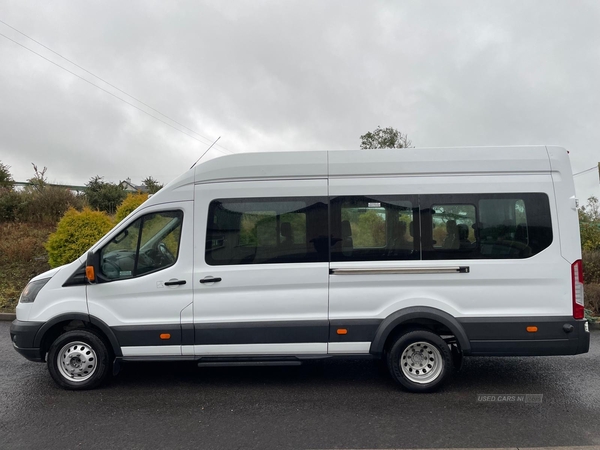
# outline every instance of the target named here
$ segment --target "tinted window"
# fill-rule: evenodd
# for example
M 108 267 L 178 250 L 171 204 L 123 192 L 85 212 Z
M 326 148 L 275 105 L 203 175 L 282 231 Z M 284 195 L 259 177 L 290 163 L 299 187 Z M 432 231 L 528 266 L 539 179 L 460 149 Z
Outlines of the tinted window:
M 359 196 L 339 197 L 332 199 L 331 206 L 332 247 L 331 254 L 331 261 L 399 260 L 419 258 L 419 240 L 415 230 L 419 231 L 418 222 L 417 203 L 415 198 L 396 196 L 377 196 L 373 197 Z
M 471 249 L 476 243 L 473 226 L 476 222 L 475 206 L 471 205 L 434 205 L 432 208 L 432 221 L 433 247 L 438 250 Z
M 459 259 L 482 258 L 496 259 L 511 258 L 527 258 L 540 252 L 552 244 L 552 232 L 549 203 L 547 194 L 480 194 L 478 195 L 441 195 L 421 197 L 423 205 L 423 221 L 429 233 L 423 235 L 423 245 L 424 259 Z
M 214 265 L 307 262 L 326 262 L 328 258 L 328 234 L 327 203 L 325 198 L 272 198 L 270 199 L 225 199 L 212 201 L 209 207 L 205 259 L 208 264 Z
M 105 279 L 112 280 L 135 277 L 171 266 L 177 261 L 183 215 L 181 210 L 148 214 L 138 219 L 130 225 L 105 246 L 101 251 L 101 274 Z

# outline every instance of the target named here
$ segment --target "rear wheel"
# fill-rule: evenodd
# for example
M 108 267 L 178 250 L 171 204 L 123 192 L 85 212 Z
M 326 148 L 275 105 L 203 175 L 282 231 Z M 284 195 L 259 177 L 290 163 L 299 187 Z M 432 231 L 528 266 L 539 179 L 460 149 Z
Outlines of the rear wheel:
M 387 355 L 388 369 L 394 379 L 406 389 L 412 392 L 431 392 L 442 386 L 449 376 L 453 367 L 451 354 L 448 346 L 442 338 L 433 332 L 422 330 L 413 330 L 399 336 L 392 346 Z
M 73 330 L 59 336 L 50 346 L 47 363 L 50 374 L 56 383 L 65 389 L 76 390 L 92 389 L 103 383 L 107 378 L 110 372 L 110 361 L 108 348 L 99 336 L 87 330 Z

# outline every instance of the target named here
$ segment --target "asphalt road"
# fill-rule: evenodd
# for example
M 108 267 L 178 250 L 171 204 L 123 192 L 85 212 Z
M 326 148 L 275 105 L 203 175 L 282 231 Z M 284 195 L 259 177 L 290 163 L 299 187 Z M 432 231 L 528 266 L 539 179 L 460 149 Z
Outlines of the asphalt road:
M 461 373 L 439 393 L 425 395 L 409 394 L 399 389 L 374 361 L 364 360 L 347 361 L 333 360 L 298 367 L 266 368 L 198 368 L 191 364 L 130 363 L 108 386 L 94 391 L 70 392 L 55 387 L 44 364 L 28 362 L 13 350 L 9 337 L 9 322 L 0 322 L 0 449 L 36 448 L 55 449 L 86 448 L 192 448 L 215 449 L 255 448 L 418 448 L 463 447 L 528 447 L 600 445 L 600 332 L 593 332 L 591 353 L 572 357 L 505 358 L 467 358 Z M 543 394 L 542 403 L 477 402 L 478 394 Z

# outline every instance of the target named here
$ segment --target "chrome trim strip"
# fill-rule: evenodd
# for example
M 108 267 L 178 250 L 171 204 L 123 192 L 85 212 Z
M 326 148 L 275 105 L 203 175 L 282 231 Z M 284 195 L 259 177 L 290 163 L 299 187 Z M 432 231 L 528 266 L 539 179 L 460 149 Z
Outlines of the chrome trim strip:
M 393 274 L 427 274 L 450 273 L 469 273 L 471 269 L 467 266 L 440 266 L 436 267 L 410 267 L 392 268 L 356 268 L 330 269 L 330 275 L 350 275 Z

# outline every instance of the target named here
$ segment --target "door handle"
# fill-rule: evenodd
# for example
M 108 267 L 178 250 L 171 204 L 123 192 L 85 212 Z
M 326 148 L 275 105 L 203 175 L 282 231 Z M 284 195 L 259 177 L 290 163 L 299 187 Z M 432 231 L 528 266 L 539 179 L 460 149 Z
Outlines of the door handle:
M 206 277 L 202 279 L 201 278 L 200 283 L 207 283 L 220 282 L 222 278 L 218 277 Z
M 184 280 L 173 280 L 175 281 L 170 281 L 164 282 L 164 285 L 167 286 L 181 285 L 185 285 L 186 283 L 186 281 Z

